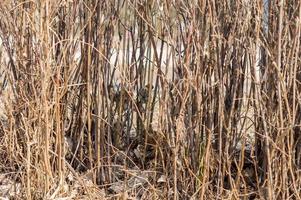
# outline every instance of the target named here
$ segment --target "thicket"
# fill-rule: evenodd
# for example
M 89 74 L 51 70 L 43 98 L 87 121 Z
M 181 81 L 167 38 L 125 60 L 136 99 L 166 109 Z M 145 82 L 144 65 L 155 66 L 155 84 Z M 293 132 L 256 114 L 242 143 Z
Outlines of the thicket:
M 58 199 L 64 197 L 78 199 L 126 199 L 132 197 L 145 199 L 300 199 L 301 183 L 301 95 L 300 35 L 301 5 L 299 0 L 265 0 L 183 0 L 179 1 L 159 0 L 47 0 L 41 1 L 1 0 L 0 5 L 0 66 L 1 78 L 0 173 L 15 181 L 15 199 Z

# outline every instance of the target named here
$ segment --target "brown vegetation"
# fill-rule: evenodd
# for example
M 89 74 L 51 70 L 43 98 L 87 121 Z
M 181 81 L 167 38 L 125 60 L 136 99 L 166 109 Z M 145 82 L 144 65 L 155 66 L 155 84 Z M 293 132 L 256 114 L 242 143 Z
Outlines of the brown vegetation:
M 281 0 L 270 1 L 256 0 L 183 0 L 179 1 L 155 0 L 45 0 L 39 1 L 5 0 L 0 2 L 0 79 L 1 83 L 0 158 L 0 196 L 18 199 L 244 199 L 300 199 L 301 181 L 301 106 L 300 95 L 301 87 L 300 36 L 301 3 L 296 0 L 287 1 Z

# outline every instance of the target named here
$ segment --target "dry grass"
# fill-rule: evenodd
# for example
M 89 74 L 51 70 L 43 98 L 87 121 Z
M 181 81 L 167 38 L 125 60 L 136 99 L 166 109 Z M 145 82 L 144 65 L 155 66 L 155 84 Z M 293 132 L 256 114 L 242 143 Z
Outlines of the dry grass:
M 8 0 L 0 2 L 0 92 L 1 96 L 0 113 L 0 194 L 3 198 L 26 199 L 228 199 L 300 199 L 301 181 L 301 107 L 300 94 L 301 88 L 300 35 L 301 3 L 296 0 L 288 1 L 236 0 L 212 1 L 114 0 L 61 0 L 27 1 Z

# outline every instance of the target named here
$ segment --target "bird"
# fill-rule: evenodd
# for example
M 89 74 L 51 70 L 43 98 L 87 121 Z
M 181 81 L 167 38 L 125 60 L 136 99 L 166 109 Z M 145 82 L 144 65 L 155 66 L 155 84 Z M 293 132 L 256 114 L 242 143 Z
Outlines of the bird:
M 138 99 L 139 103 L 146 103 L 148 102 L 150 90 L 151 90 L 155 87 L 152 86 L 154 85 L 148 84 L 147 85 L 139 89 L 138 94 Z

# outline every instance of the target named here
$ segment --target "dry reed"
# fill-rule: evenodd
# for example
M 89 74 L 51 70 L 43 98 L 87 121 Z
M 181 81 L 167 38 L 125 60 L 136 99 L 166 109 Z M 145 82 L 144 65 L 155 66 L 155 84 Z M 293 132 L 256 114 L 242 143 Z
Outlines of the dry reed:
M 39 1 L 7 0 L 0 3 L 0 76 L 1 83 L 0 138 L 0 177 L 4 177 L 1 183 L 9 185 L 6 180 L 12 180 L 13 191 L 0 192 L 1 196 L 18 199 L 125 199 L 132 197 L 146 199 L 300 199 L 301 181 L 301 107 L 300 94 L 301 90 L 300 35 L 301 1 L 267 0 L 182 1 L 126 0 L 47 0 Z

